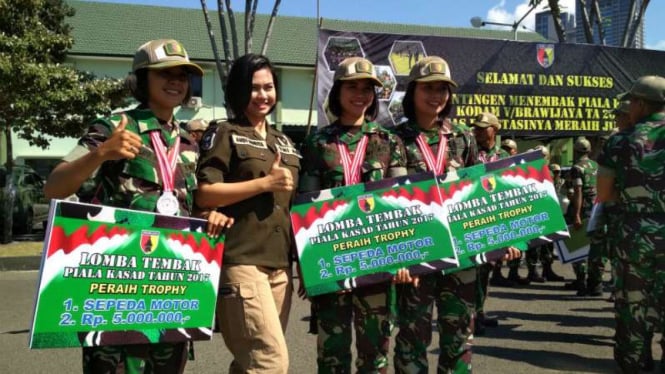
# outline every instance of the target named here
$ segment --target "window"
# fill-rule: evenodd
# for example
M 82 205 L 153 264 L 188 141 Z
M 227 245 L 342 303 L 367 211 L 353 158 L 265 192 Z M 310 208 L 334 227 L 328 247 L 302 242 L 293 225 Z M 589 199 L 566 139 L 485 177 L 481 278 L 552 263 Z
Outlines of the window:
M 193 97 L 202 97 L 202 90 L 203 92 L 202 83 L 202 76 L 192 75 L 191 76 L 190 82 L 192 94 Z

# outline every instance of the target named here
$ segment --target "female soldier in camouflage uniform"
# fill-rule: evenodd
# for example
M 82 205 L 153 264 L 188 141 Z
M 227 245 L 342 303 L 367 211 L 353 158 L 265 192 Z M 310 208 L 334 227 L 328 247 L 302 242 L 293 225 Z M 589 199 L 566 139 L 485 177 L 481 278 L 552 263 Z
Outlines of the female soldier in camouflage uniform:
M 306 139 L 302 149 L 303 158 L 308 161 L 303 167 L 299 189 L 302 192 L 316 191 L 346 185 L 379 180 L 385 177 L 393 177 L 405 174 L 403 146 L 396 136 L 372 121 L 376 116 L 379 107 L 374 87 L 381 87 L 381 83 L 377 78 L 373 64 L 364 58 L 352 57 L 344 60 L 336 69 L 333 86 L 328 96 L 330 113 L 338 118 L 334 123 L 321 129 Z M 388 282 L 339 293 L 327 294 L 314 297 L 312 301 L 318 312 L 318 337 L 317 344 L 319 373 L 351 373 L 351 324 L 355 326 L 357 352 L 356 369 L 362 373 L 387 372 L 389 340 L 392 327 L 391 304 L 394 304 L 394 289 Z
M 398 321 L 399 331 L 396 337 L 394 362 L 396 373 L 428 373 L 427 349 L 432 337 L 431 325 L 434 302 L 438 311 L 439 346 L 440 350 L 437 372 L 470 372 L 472 320 L 476 281 L 476 268 L 471 268 L 449 275 L 436 272 L 421 276 L 417 287 L 407 284 L 398 286 Z M 460 168 L 474 164 L 478 155 L 475 142 L 470 134 L 451 122 L 448 117 L 452 110 L 452 100 L 451 87 L 458 86 L 451 78 L 447 62 L 439 57 L 431 56 L 420 60 L 411 70 L 405 95 L 401 104 L 409 121 L 397 127 L 396 132 L 403 141 L 406 149 L 408 173 L 432 171 L 437 174 L 450 173 Z
M 189 76 L 204 74 L 199 66 L 190 62 L 184 47 L 176 40 L 153 40 L 141 46 L 134 56 L 133 71 L 126 81 L 133 95 L 141 104 L 135 109 L 94 121 L 77 145 L 52 172 L 45 186 L 45 193 L 48 198 L 63 198 L 77 192 L 81 200 L 113 206 L 173 215 L 189 216 L 194 211 L 193 190 L 197 187 L 194 173 L 199 150 L 195 141 L 179 127 L 173 116 L 173 109 L 189 100 L 191 93 Z M 186 343 L 170 343 L 126 345 L 111 345 L 83 348 L 83 373 L 114 373 L 122 358 L 137 357 L 146 360 L 146 373 L 182 373 L 186 362 Z M 159 167 L 156 156 L 159 148 L 165 153 L 164 146 L 178 155 L 175 169 Z M 221 227 L 233 222 L 225 216 L 216 213 L 209 215 L 209 234 L 217 235 Z M 114 332 L 103 332 L 102 340 L 113 340 Z M 164 196 L 172 201 L 160 203 Z

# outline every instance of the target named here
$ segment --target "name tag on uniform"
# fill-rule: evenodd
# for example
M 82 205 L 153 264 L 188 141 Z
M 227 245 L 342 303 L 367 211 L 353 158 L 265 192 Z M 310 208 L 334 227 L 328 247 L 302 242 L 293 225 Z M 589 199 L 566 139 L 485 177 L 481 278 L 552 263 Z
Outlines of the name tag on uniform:
M 233 144 L 238 145 L 248 145 L 257 148 L 264 149 L 268 149 L 267 144 L 264 140 L 261 140 L 251 139 L 245 136 L 238 135 L 236 134 L 232 134 L 232 140 Z
M 278 143 L 275 144 L 276 147 L 278 151 L 282 154 L 292 155 L 298 158 L 302 158 L 302 157 L 296 148 L 290 143 L 288 139 L 282 137 L 278 137 L 277 139 Z

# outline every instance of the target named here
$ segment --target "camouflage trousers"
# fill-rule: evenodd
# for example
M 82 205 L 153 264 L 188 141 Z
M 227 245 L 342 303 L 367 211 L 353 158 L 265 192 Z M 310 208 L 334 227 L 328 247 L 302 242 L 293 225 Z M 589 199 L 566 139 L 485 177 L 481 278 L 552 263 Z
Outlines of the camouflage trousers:
M 616 268 L 615 315 L 616 326 L 615 337 L 614 357 L 624 373 L 639 373 L 640 358 L 648 348 L 644 344 L 650 344 L 654 328 L 663 331 L 665 314 L 665 216 L 629 215 L 621 227 L 615 248 L 617 257 L 614 263 Z M 665 351 L 665 342 L 661 339 L 661 347 Z
M 317 355 L 318 373 L 326 374 L 330 373 L 341 374 L 351 373 L 351 365 L 352 323 L 355 330 L 357 357 L 355 364 L 358 373 L 380 373 L 387 372 L 390 335 L 394 326 L 395 288 L 392 284 L 382 284 L 375 286 L 370 286 L 339 294 L 335 293 L 322 295 L 314 297 L 312 301 L 315 305 L 318 315 Z
M 602 277 L 605 267 L 604 262 L 606 261 L 608 249 L 607 251 L 607 232 L 603 230 L 601 231 L 597 231 L 589 236 L 589 253 L 587 259 L 573 263 L 573 269 L 577 279 L 582 280 L 586 279 L 586 284 L 588 288 L 592 288 L 602 283 Z
M 183 373 L 187 358 L 187 342 L 180 343 L 165 343 L 149 344 L 127 345 L 119 345 L 92 347 L 87 347 L 83 348 L 83 374 L 115 374 L 118 366 L 122 361 L 125 365 L 129 362 L 132 363 L 140 363 L 140 359 L 145 360 L 145 366 L 144 373 L 159 373 L 170 374 Z
M 476 315 L 479 314 L 484 313 L 484 304 L 488 294 L 489 282 L 490 274 L 495 265 L 491 263 L 486 263 L 478 265 L 475 269 L 476 271 L 477 282 L 476 280 L 475 303 L 475 311 Z
M 427 351 L 432 339 L 432 331 L 433 305 L 437 307 L 437 326 L 439 334 L 439 352 L 437 373 L 470 373 L 471 369 L 473 318 L 476 287 L 476 269 L 472 268 L 452 274 L 444 275 L 439 272 L 422 276 L 418 289 L 409 284 L 397 286 L 398 320 L 399 331 L 396 337 L 394 358 L 395 372 L 407 374 L 421 373 L 425 374 L 429 372 L 428 368 Z
M 525 255 L 525 259 L 526 263 L 529 268 L 537 266 L 539 260 L 542 265 L 550 265 L 553 263 L 553 259 L 554 243 L 548 243 L 540 246 L 532 247 L 527 250 Z

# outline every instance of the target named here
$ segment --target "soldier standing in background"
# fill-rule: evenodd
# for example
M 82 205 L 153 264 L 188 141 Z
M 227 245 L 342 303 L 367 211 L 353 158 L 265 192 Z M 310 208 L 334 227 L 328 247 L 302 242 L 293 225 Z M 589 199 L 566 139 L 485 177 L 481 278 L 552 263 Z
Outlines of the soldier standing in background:
M 648 321 L 664 331 L 665 309 L 665 199 L 662 194 L 665 189 L 665 174 L 662 168 L 665 163 L 665 78 L 658 76 L 645 76 L 636 80 L 623 99 L 628 99 L 630 123 L 635 123 L 634 128 L 624 129 L 610 138 L 599 158 L 598 198 L 600 202 L 615 202 L 615 206 L 605 206 L 617 221 L 611 220 L 611 227 L 621 227 L 613 237 L 617 268 L 615 311 L 616 326 L 614 356 L 622 373 L 637 373 L 641 369 L 652 369 L 645 366 L 644 356 L 646 349 L 645 345 L 650 343 Z M 665 361 L 661 356 L 660 371 L 665 373 Z M 665 340 L 661 340 L 661 349 L 665 352 Z
M 501 272 L 503 261 L 497 261 L 496 265 L 493 267 L 489 283 L 494 286 L 513 287 L 517 284 L 525 285 L 530 283 L 527 279 L 519 277 L 518 271 L 521 261 L 520 257 L 519 259 L 512 260 L 508 262 L 509 269 L 509 274 L 508 278 L 504 278 Z M 508 156 L 512 156 L 518 154 L 518 147 L 516 141 L 512 139 L 506 139 L 501 142 L 501 148 Z
M 530 282 L 543 283 L 546 281 L 564 281 L 564 277 L 558 275 L 553 271 L 552 266 L 554 259 L 554 243 L 548 243 L 536 247 L 532 247 L 527 250 L 525 256 L 528 272 L 527 278 Z M 549 149 L 545 146 L 538 146 L 533 150 L 539 150 L 542 152 L 546 162 L 549 162 L 550 156 Z M 560 178 L 553 177 L 553 183 L 556 189 L 561 186 Z M 542 266 L 542 275 L 539 275 L 537 271 L 537 264 L 539 260 Z M 555 164 L 551 164 L 549 169 L 556 165 L 560 171 L 560 167 Z
M 497 133 L 501 126 L 497 117 L 493 113 L 485 112 L 478 115 L 472 125 L 472 129 L 478 148 L 478 162 L 485 163 L 496 161 L 503 158 L 509 157 L 509 154 L 500 147 L 496 140 Z M 476 267 L 477 273 L 477 285 L 475 307 L 476 312 L 475 327 L 475 335 L 483 335 L 486 327 L 494 327 L 498 326 L 498 321 L 493 318 L 489 318 L 485 316 L 484 307 L 485 301 L 488 295 L 488 290 L 490 275 L 496 264 L 490 262 Z M 517 284 L 526 284 L 528 281 L 517 274 L 517 268 L 513 268 L 509 274 L 508 279 Z M 513 261 L 520 261 L 521 253 L 515 253 L 518 255 L 510 258 Z
M 185 128 L 192 137 L 198 144 L 202 138 L 204 133 L 208 128 L 209 124 L 207 120 L 201 119 L 192 119 L 185 124 Z
M 583 225 L 583 219 L 590 217 L 592 208 L 596 198 L 596 185 L 597 163 L 589 158 L 591 150 L 591 144 L 586 138 L 580 137 L 574 142 L 574 164 L 571 170 L 571 177 L 574 192 L 571 204 L 571 219 L 573 226 L 573 230 L 587 230 Z M 601 281 L 603 265 L 602 260 L 605 245 L 604 234 L 600 230 L 596 230 L 595 235 L 590 236 L 590 247 L 588 260 L 593 268 L 589 270 L 589 280 L 585 282 L 587 275 L 587 259 L 572 263 L 576 278 L 573 282 L 565 284 L 566 289 L 576 290 L 578 296 L 602 296 L 602 286 Z

